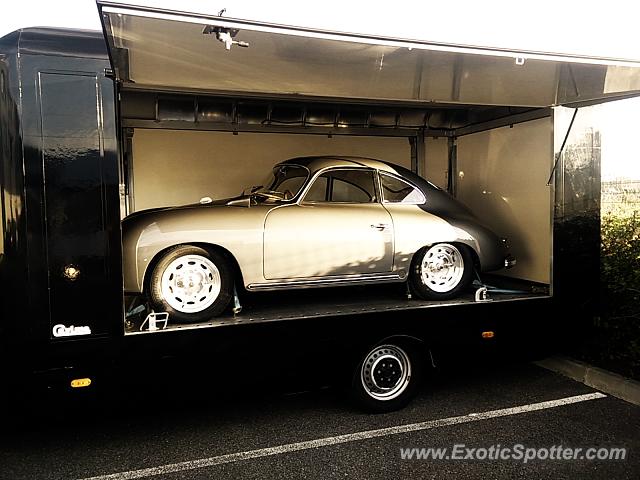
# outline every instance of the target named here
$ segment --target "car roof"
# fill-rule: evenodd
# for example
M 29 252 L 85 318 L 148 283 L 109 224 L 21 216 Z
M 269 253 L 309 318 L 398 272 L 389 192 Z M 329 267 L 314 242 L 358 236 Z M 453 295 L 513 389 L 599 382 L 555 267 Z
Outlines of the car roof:
M 385 161 L 365 157 L 330 155 L 323 156 L 310 156 L 293 158 L 280 163 L 277 165 L 298 165 L 303 166 L 309 169 L 311 176 L 320 170 L 330 167 L 342 167 L 363 166 L 395 174 L 409 181 L 422 190 L 423 193 L 432 192 L 436 191 L 444 194 L 448 196 L 441 188 L 404 167 Z
M 327 167 L 354 166 L 364 166 L 395 174 L 407 180 L 420 189 L 425 196 L 425 203 L 420 207 L 435 215 L 445 215 L 451 218 L 456 217 L 465 218 L 473 215 L 469 209 L 441 188 L 406 168 L 389 162 L 364 157 L 332 155 L 310 156 L 293 158 L 280 163 L 277 165 L 298 165 L 308 168 L 312 176 L 320 170 Z
M 280 163 L 279 165 L 287 164 L 300 165 L 309 169 L 312 174 L 320 170 L 328 167 L 363 166 L 393 173 L 400 173 L 397 166 L 380 160 L 370 158 L 353 156 L 340 156 L 329 155 L 325 156 L 316 156 L 298 157 L 290 159 Z
M 404 167 L 386 161 L 364 157 L 352 156 L 327 155 L 323 156 L 309 156 L 293 158 L 280 163 L 277 165 L 299 165 L 308 168 L 311 174 L 328 167 L 338 167 L 363 166 L 395 174 L 413 182 L 422 187 L 427 189 L 431 188 L 440 190 L 440 188 Z

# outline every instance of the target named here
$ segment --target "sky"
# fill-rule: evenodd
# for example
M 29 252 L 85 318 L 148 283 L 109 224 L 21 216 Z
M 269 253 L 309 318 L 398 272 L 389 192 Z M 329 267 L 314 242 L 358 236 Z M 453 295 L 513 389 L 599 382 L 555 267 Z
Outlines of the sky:
M 157 6 L 161 8 L 214 14 L 226 8 L 225 16 L 229 17 L 355 33 L 365 33 L 428 41 L 607 57 L 640 61 L 640 39 L 638 21 L 640 17 L 640 0 L 480 0 L 434 1 L 324 0 L 316 2 L 265 0 L 114 0 L 120 3 Z M 3 0 L 0 19 L 0 37 L 19 28 L 34 26 L 51 26 L 92 29 L 101 29 L 94 0 Z M 640 101 L 634 100 L 612 103 L 603 107 L 603 116 L 609 118 L 602 136 L 612 139 L 603 148 L 603 178 L 626 176 L 640 179 L 640 148 L 632 144 L 634 136 L 638 136 L 637 115 L 640 111 Z
M 603 181 L 626 178 L 640 180 L 640 124 L 637 119 L 640 114 L 640 97 L 627 100 L 612 102 L 598 106 L 599 111 L 600 129 L 602 134 L 601 147 L 602 177 Z

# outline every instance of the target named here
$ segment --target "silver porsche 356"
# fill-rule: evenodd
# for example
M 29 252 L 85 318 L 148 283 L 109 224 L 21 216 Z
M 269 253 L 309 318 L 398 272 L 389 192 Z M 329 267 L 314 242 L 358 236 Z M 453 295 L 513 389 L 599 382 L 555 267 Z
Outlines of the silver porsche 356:
M 145 293 L 156 310 L 169 312 L 172 320 L 180 322 L 203 321 L 222 313 L 230 302 L 236 285 L 255 291 L 381 283 L 406 282 L 417 296 L 424 299 L 441 300 L 457 297 L 471 283 L 474 270 L 485 272 L 511 266 L 516 260 L 508 253 L 506 242 L 480 223 L 468 209 L 442 190 L 405 168 L 381 161 L 356 157 L 324 156 L 291 159 L 276 165 L 263 183 L 234 198 L 183 206 L 146 210 L 134 213 L 123 220 L 124 276 L 126 293 Z

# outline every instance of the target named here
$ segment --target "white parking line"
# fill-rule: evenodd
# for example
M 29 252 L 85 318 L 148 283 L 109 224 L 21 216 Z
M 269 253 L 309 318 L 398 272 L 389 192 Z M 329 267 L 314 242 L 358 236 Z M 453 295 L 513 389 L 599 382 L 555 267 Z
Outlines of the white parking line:
M 557 407 L 607 397 L 603 393 L 596 392 L 587 394 L 563 398 L 555 400 L 465 415 L 378 429 L 359 432 L 259 449 L 164 465 L 154 467 L 84 478 L 83 480 L 126 480 L 142 478 L 191 470 L 229 463 L 299 451 L 387 436 L 448 426 L 519 414 Z

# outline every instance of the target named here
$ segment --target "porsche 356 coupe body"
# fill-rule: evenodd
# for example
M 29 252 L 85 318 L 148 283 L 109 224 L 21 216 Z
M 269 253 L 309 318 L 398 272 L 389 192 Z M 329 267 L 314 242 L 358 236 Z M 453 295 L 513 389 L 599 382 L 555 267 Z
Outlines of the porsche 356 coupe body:
M 459 295 L 471 282 L 474 270 L 489 271 L 511 266 L 516 261 L 508 254 L 505 241 L 481 224 L 469 210 L 442 190 L 403 167 L 381 161 L 356 157 L 323 156 L 292 159 L 276 165 L 263 183 L 234 198 L 190 205 L 141 211 L 128 216 L 123 222 L 125 292 L 146 294 L 155 310 L 169 312 L 171 319 L 180 322 L 204 321 L 223 312 L 231 300 L 235 286 L 257 291 L 408 281 L 413 293 L 424 299 L 448 299 Z

